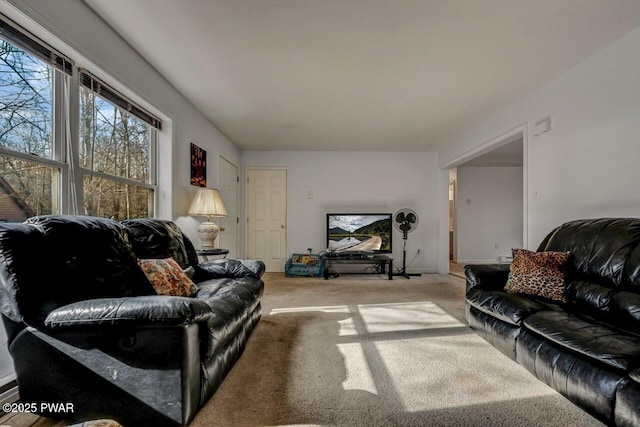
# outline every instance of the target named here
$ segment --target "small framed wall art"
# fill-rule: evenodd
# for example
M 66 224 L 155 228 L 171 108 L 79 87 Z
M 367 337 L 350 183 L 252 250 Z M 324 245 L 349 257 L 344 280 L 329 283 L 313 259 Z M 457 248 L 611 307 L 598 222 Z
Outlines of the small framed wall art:
M 194 185 L 200 187 L 206 187 L 206 151 L 191 142 L 191 176 L 190 181 L 191 185 Z

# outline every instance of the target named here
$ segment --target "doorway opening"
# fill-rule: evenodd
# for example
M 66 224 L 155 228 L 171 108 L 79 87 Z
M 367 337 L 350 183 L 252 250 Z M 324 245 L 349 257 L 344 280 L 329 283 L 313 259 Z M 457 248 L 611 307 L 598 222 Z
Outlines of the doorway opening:
M 449 270 L 452 275 L 464 278 L 464 264 L 499 263 L 509 263 L 511 258 L 511 249 L 525 247 L 527 239 L 526 149 L 527 145 L 526 124 L 484 144 L 480 147 L 448 165 L 449 171 Z

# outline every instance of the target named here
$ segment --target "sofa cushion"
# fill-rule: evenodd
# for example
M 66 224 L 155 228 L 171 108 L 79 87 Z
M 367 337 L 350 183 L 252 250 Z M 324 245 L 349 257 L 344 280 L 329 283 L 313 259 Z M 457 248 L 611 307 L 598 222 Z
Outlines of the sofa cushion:
M 243 277 L 235 279 L 225 278 L 207 280 L 198 284 L 199 290 L 195 297 L 209 305 L 214 315 L 208 321 L 206 335 L 202 342 L 203 360 L 207 359 L 228 343 L 246 324 L 260 303 L 259 297 L 262 293 L 263 285 L 262 281 L 254 278 Z
M 138 263 L 158 295 L 191 297 L 199 291 L 195 284 L 182 269 L 173 258 L 167 258 L 163 259 L 138 259 Z
M 570 254 L 566 252 L 533 252 L 522 249 L 513 249 L 513 259 L 506 285 L 504 289 L 509 292 L 516 293 L 520 293 L 537 296 L 555 301 L 566 302 L 565 285 L 565 275 L 566 267 Z
M 475 287 L 480 287 L 486 289 L 498 289 L 502 290 L 507 281 L 510 268 L 510 264 L 468 264 L 464 266 L 464 271 L 466 278 L 466 289 L 467 291 Z
M 608 316 L 609 311 L 612 298 L 615 293 L 614 289 L 600 284 L 582 280 L 569 280 L 566 286 L 566 293 L 568 301 L 572 306 L 572 310 L 588 315 L 599 317 Z
M 613 296 L 611 305 L 612 309 L 626 321 L 632 321 L 636 323 L 640 322 L 640 295 L 636 293 L 624 291 L 616 292 Z
M 205 280 L 209 278 L 235 278 L 246 277 L 261 278 L 265 271 L 265 262 L 254 260 L 220 259 L 200 263 L 197 267 L 198 273 L 196 276 L 196 280 L 200 279 Z
M 614 369 L 607 365 L 567 349 L 559 347 L 554 343 L 522 327 L 516 343 L 516 361 L 537 378 L 595 417 L 609 425 L 613 425 L 611 421 L 616 398 L 616 390 L 626 377 L 625 373 Z
M 636 292 L 640 292 L 640 242 L 630 254 L 623 271 L 623 276 L 624 280 L 623 283 L 625 287 Z
M 259 302 L 264 290 L 264 283 L 260 280 L 248 277 L 243 277 L 239 278 L 228 278 L 212 279 L 198 283 L 199 290 L 195 298 L 208 300 L 214 298 L 223 298 L 231 297 L 235 299 L 244 306 L 247 311 L 253 311 Z
M 621 291 L 613 293 L 611 300 L 610 309 L 612 315 L 616 316 L 611 320 L 615 320 L 619 322 L 622 328 L 635 332 L 640 330 L 640 295 L 633 292 Z
M 624 267 L 631 254 L 640 243 L 640 219 L 618 218 L 601 218 L 599 219 L 585 219 L 568 222 L 555 229 L 538 250 L 553 251 L 567 251 L 573 254 L 572 266 L 575 270 L 577 278 L 595 283 L 600 283 L 615 287 L 625 283 L 631 275 L 635 284 L 640 285 L 640 270 L 633 265 Z
M 465 307 L 465 316 L 469 326 L 472 330 L 504 354 L 513 360 L 516 360 L 516 341 L 521 331 L 521 327 L 503 321 L 494 316 L 481 311 L 468 304 Z
M 250 313 L 246 310 L 246 306 L 233 297 L 228 297 L 214 298 L 203 301 L 210 307 L 213 314 L 207 321 L 206 336 L 202 335 L 205 331 L 201 331 L 201 347 L 203 354 L 203 361 L 211 357 L 220 349 L 226 345 L 240 331 L 247 321 Z
M 46 237 L 40 227 L 18 223 L 0 223 L 0 306 L 4 315 L 15 322 L 19 322 L 23 320 L 29 324 L 42 323 L 48 312 L 43 307 L 48 304 L 53 296 L 47 278 L 52 270 L 51 259 L 47 256 L 34 256 L 34 247 L 40 253 L 49 253 Z
M 197 254 L 190 240 L 184 235 L 179 227 L 173 221 L 149 218 L 140 218 L 122 221 L 122 223 L 127 232 L 134 251 L 137 257 L 142 259 L 161 258 L 172 258 L 184 269 L 198 264 Z
M 190 323 L 203 322 L 209 320 L 213 313 L 209 305 L 202 301 L 192 298 L 152 295 L 139 297 L 121 298 L 95 299 L 76 302 L 52 311 L 45 321 L 45 325 L 51 328 L 83 327 L 88 329 L 103 326 L 102 333 L 115 326 L 121 326 L 132 328 L 136 326 L 161 325 L 185 325 Z
M 501 290 L 485 290 L 477 288 L 471 288 L 466 296 L 466 301 L 475 308 L 490 315 L 513 325 L 520 326 L 523 319 L 536 312 L 548 309 L 548 306 L 531 298 L 506 292 Z
M 85 216 L 47 215 L 29 218 L 25 223 L 37 225 L 44 233 L 49 247 L 53 249 L 48 255 L 57 271 L 50 271 L 50 275 L 64 279 L 65 290 L 75 301 L 94 298 L 117 296 L 137 296 L 153 294 L 153 289 L 138 267 L 126 232 L 123 225 L 111 219 Z M 61 288 L 57 292 L 64 292 Z
M 543 311 L 533 314 L 524 320 L 523 324 L 526 329 L 559 346 L 623 371 L 628 371 L 640 366 L 640 337 L 624 333 L 620 330 L 604 324 L 598 323 L 588 318 L 562 311 Z
M 611 424 L 620 427 L 631 427 L 640 425 L 640 411 L 637 409 L 640 408 L 640 385 L 636 382 L 630 381 L 625 383 L 621 383 L 616 391 L 615 402 L 615 417 Z
M 6 315 L 15 321 L 23 321 L 32 325 L 41 325 L 49 312 L 67 304 L 88 299 L 150 295 L 156 293 L 137 264 L 125 231 L 120 223 L 106 218 L 64 215 L 48 215 L 30 218 L 22 224 L 0 224 L 0 250 L 3 264 L 2 271 L 0 302 Z

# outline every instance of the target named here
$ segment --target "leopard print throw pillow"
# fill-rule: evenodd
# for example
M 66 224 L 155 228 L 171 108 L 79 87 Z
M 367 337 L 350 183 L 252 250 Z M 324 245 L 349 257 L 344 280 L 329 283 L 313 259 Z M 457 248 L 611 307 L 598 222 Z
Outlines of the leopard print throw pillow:
M 570 256 L 570 252 L 533 252 L 522 249 L 512 249 L 513 259 L 505 288 L 506 292 L 527 294 L 565 303 L 567 302 L 565 291 L 565 277 L 566 265 Z

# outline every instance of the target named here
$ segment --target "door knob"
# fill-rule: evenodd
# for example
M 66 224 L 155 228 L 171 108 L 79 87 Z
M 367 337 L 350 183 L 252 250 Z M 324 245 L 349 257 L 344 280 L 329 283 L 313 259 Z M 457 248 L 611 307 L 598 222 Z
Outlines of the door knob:
M 221 232 L 224 232 L 226 230 L 224 229 L 226 228 L 223 227 L 219 228 L 220 233 Z
M 281 228 L 284 229 L 285 227 L 285 225 L 283 224 L 281 224 Z

